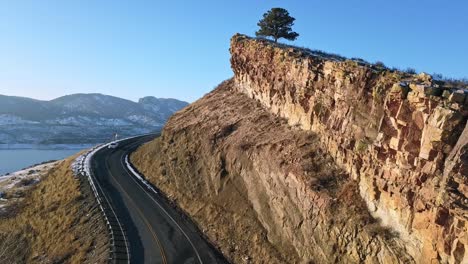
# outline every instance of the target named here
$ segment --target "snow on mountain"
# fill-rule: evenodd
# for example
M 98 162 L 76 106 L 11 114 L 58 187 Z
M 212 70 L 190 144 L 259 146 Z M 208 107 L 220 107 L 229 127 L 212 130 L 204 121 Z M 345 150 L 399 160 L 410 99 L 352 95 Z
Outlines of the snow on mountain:
M 159 117 L 166 120 L 175 112 L 181 109 L 188 104 L 185 102 L 174 99 L 157 98 L 150 96 L 147 97 L 144 97 L 139 100 L 138 103 L 143 106 L 144 109 L 157 113 Z
M 72 94 L 49 101 L 43 101 L 26 98 L 0 95 L 0 143 L 42 143 L 46 142 L 61 143 L 86 143 L 99 142 L 115 133 L 128 136 L 141 133 L 146 133 L 159 130 L 173 113 L 189 104 L 175 99 L 166 99 L 151 97 L 145 97 L 136 102 L 112 96 L 99 94 Z
M 10 114 L 0 114 L 0 126 L 3 125 L 23 124 L 35 124 L 39 123 L 37 121 L 25 120 L 20 117 Z

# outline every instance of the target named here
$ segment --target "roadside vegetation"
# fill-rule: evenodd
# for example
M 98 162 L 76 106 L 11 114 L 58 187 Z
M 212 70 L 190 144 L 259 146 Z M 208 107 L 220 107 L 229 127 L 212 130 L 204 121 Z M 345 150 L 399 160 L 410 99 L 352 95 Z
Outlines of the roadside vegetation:
M 84 195 L 83 188 L 78 179 L 74 177 L 70 167 L 73 158 L 69 158 L 52 169 L 43 177 L 42 181 L 23 194 L 24 198 L 20 201 L 6 206 L 0 213 L 0 263 L 104 263 L 107 256 L 107 241 L 105 225 L 97 214 L 90 196 Z

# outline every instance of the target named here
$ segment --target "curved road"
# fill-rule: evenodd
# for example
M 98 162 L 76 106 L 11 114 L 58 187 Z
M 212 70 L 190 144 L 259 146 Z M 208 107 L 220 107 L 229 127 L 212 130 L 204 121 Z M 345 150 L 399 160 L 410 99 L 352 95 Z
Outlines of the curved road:
M 193 224 L 179 213 L 162 197 L 150 190 L 131 174 L 125 165 L 125 157 L 135 150 L 140 145 L 155 138 L 155 134 L 126 140 L 119 143 L 119 146 L 115 149 L 104 148 L 96 153 L 91 161 L 93 173 L 113 207 L 127 235 L 131 263 L 175 263 L 179 264 L 190 263 L 228 263 L 207 241 L 206 243 Z

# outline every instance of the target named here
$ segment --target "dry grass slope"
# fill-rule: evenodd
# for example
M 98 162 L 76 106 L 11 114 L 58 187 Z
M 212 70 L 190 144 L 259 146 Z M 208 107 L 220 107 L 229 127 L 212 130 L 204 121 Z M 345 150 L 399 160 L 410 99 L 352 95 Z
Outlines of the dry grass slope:
M 50 171 L 37 186 L 30 191 L 20 205 L 16 214 L 4 216 L 0 220 L 0 263 L 103 263 L 107 256 L 108 242 L 104 223 L 99 216 L 97 208 L 94 208 L 94 200 L 86 190 L 86 185 L 81 183 L 78 179 L 74 177 L 70 167 L 73 158 L 69 158 Z

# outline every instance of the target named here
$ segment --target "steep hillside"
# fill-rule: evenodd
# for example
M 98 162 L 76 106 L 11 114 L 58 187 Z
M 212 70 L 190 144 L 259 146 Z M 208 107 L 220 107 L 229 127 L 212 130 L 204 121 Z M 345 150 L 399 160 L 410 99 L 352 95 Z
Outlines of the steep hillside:
M 298 263 L 302 260 L 321 261 L 357 261 L 361 259 L 376 262 L 380 258 L 387 259 L 388 263 L 396 262 L 397 258 L 407 259 L 399 241 L 394 241 L 390 231 L 380 227 L 370 216 L 357 190 L 357 184 L 350 180 L 334 163 L 332 158 L 320 149 L 318 135 L 290 128 L 285 120 L 279 119 L 243 94 L 236 92 L 234 82 L 230 79 L 205 97 L 175 115 L 167 124 L 161 138 L 143 147 L 131 157 L 133 162 L 145 175 L 192 217 L 229 259 L 236 263 L 243 263 L 247 258 L 257 263 Z
M 468 259 L 467 204 L 468 185 L 467 106 L 466 91 L 445 87 L 443 82 L 434 81 L 428 74 L 412 75 L 317 52 L 273 44 L 269 41 L 252 39 L 237 34 L 231 41 L 231 63 L 235 76 L 201 99 L 170 118 L 160 138 L 142 147 L 131 157 L 134 164 L 157 186 L 191 216 L 214 243 L 235 263 L 251 262 L 256 263 L 294 263 L 311 261 L 318 263 L 466 263 Z
M 18 97 L 0 96 L 0 144 L 25 143 L 96 143 L 107 139 L 115 133 L 126 136 L 151 132 L 160 129 L 171 114 L 187 105 L 188 103 L 173 99 L 163 99 L 151 97 L 142 98 L 138 103 L 116 97 L 99 94 L 74 94 L 65 96 L 49 101 L 42 101 Z
M 23 196 L 22 201 L 0 210 L 0 263 L 107 263 L 109 244 L 106 225 L 100 216 L 88 186 L 73 176 L 70 165 L 74 158 L 63 161 L 44 176 L 40 183 L 23 193 L 18 192 L 6 194 L 13 197 Z

